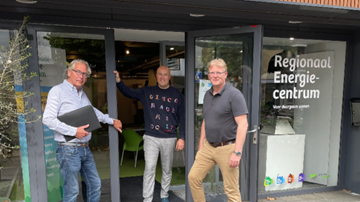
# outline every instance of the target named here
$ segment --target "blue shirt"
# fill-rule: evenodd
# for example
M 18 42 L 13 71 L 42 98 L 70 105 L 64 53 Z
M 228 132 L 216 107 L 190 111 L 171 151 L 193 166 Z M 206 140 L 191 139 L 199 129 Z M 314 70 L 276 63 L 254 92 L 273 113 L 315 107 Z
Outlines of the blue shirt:
M 170 87 L 166 89 L 162 89 L 157 86 L 145 87 L 137 89 L 131 89 L 125 85 L 123 81 L 117 83 L 117 87 L 124 96 L 135 99 L 140 100 L 142 104 L 144 109 L 145 129 L 145 134 L 155 137 L 162 138 L 172 138 L 177 137 L 177 130 L 178 124 L 180 129 L 179 136 L 180 139 L 185 139 L 185 105 L 183 96 L 180 91 L 170 86 Z
M 77 127 L 70 126 L 58 120 L 57 117 L 80 108 L 91 104 L 91 103 L 84 92 L 81 88 L 78 90 L 65 79 L 61 84 L 55 86 L 50 90 L 48 94 L 46 106 L 43 115 L 43 124 L 50 128 L 52 130 L 54 130 L 54 137 L 55 141 L 62 142 L 66 142 L 66 141 L 63 135 L 75 136 L 77 131 Z M 109 124 L 113 125 L 113 119 L 94 108 L 95 113 L 97 117 L 100 122 Z M 88 142 L 91 138 L 91 132 L 89 135 L 84 137 L 80 139 L 75 138 L 69 142 Z

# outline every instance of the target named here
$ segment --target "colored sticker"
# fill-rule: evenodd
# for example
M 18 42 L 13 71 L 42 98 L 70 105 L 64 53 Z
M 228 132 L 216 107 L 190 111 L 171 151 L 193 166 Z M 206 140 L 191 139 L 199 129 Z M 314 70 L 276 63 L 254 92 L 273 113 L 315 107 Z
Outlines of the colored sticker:
M 298 182 L 303 182 L 305 179 L 305 175 L 302 173 L 300 173 L 298 178 Z
M 277 185 L 281 185 L 281 184 L 285 183 L 285 180 L 283 176 L 279 176 L 278 174 L 276 182 Z
M 311 174 L 310 177 L 311 179 L 315 178 L 318 174 Z
M 287 183 L 290 184 L 294 182 L 294 175 L 293 174 L 289 174 L 289 175 L 287 179 Z
M 273 179 L 271 179 L 271 178 L 267 176 L 264 180 L 264 186 L 268 186 L 272 184 L 273 184 Z
M 151 93 L 149 96 L 150 99 L 153 99 L 153 95 Z
M 166 97 L 162 97 L 162 100 L 165 101 L 166 101 Z
M 323 174 L 322 179 L 329 178 L 331 176 L 329 175 L 324 175 Z
M 160 120 L 160 114 L 157 114 L 155 118 L 156 120 Z
M 170 110 L 170 108 L 168 107 L 166 107 L 166 111 L 169 112 Z
M 155 108 L 155 103 L 151 103 L 151 108 Z
M 158 126 L 157 124 L 155 127 L 156 130 L 159 130 L 160 128 L 159 124 Z
M 174 99 L 174 103 L 178 103 L 178 99 L 176 99 L 178 98 Z
M 161 105 L 159 109 L 163 109 L 163 105 Z

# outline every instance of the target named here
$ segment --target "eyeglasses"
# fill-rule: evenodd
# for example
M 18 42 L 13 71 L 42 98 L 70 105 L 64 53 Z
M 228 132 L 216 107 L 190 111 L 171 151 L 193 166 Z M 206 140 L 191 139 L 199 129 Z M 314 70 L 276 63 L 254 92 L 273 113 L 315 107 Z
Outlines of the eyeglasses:
M 77 76 L 81 76 L 86 78 L 90 76 L 88 73 L 80 72 L 82 71 L 72 69 L 72 71 L 74 71 Z
M 207 73 L 211 76 L 217 75 L 221 75 L 225 73 L 226 71 L 222 72 L 209 72 Z

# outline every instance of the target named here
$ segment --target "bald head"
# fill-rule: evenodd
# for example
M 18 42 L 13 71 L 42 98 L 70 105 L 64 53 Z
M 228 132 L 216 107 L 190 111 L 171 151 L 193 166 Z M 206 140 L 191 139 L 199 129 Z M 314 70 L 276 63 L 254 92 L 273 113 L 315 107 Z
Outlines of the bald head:
M 166 66 L 160 66 L 157 70 L 156 76 L 158 85 L 160 89 L 166 89 L 170 87 L 169 82 L 171 78 L 170 71 L 168 67 Z
M 164 70 L 168 71 L 169 76 L 170 75 L 170 71 L 168 67 L 166 66 L 160 66 L 159 68 L 158 66 L 157 73 L 160 71 L 166 71 Z

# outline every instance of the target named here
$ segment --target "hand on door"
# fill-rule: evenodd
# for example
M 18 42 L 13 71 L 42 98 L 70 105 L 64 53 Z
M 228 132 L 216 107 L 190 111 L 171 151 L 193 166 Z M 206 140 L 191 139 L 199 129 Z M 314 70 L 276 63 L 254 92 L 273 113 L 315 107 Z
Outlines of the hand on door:
M 118 83 L 122 80 L 121 79 L 119 75 L 119 72 L 115 70 L 115 71 L 112 72 L 116 75 L 116 83 Z

